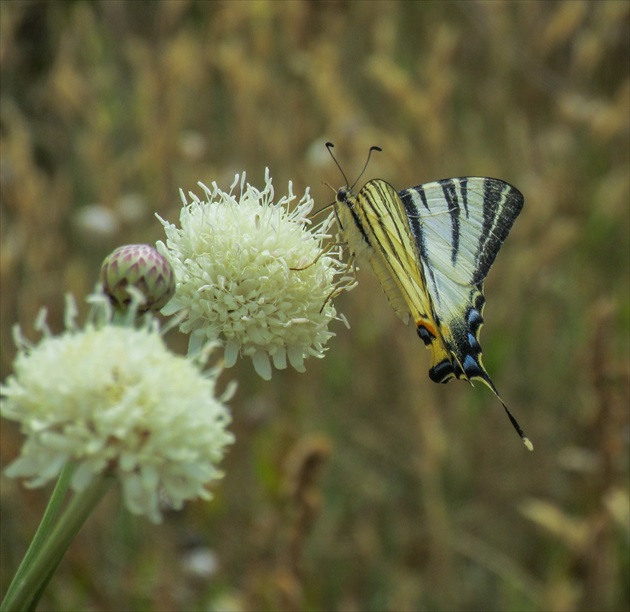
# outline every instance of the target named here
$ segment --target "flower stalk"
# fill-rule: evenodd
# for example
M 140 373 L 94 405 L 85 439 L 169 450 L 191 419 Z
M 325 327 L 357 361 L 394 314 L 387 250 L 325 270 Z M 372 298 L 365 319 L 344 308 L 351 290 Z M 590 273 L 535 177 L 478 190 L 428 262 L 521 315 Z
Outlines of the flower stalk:
M 45 587 L 80 528 L 115 480 L 113 472 L 105 472 L 95 477 L 86 488 L 74 496 L 67 508 L 51 529 L 51 525 L 58 511 L 57 507 L 48 517 L 45 516 L 38 532 L 39 538 L 35 538 L 14 580 L 0 609 L 4 611 L 19 612 L 34 610 Z M 63 481 L 69 479 L 62 476 L 60 482 L 64 486 Z M 30 553 L 34 545 L 36 552 Z M 59 500 L 55 500 L 56 507 Z M 49 537 L 45 537 L 50 532 Z
M 14 596 L 14 592 L 19 584 L 22 584 L 24 580 L 24 575 L 36 557 L 38 552 L 44 545 L 49 536 L 62 509 L 63 503 L 71 481 L 72 474 L 74 470 L 74 465 L 68 463 L 61 472 L 39 526 L 27 551 L 5 595 L 5 602 L 10 602 Z M 0 610 L 5 610 L 4 601 Z

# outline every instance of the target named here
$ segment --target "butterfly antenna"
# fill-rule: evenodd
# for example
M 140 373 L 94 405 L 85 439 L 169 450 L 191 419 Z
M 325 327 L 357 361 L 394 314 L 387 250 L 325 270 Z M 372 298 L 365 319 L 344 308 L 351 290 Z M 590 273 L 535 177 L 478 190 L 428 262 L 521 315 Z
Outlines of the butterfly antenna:
M 334 144 L 328 141 L 325 145 L 328 150 L 330 155 L 340 171 L 345 181 L 345 184 L 348 185 L 348 180 L 343 170 L 332 152 L 332 148 L 334 148 Z
M 362 176 L 367 168 L 368 165 L 373 151 L 377 151 L 381 152 L 382 150 L 383 149 L 377 146 L 371 146 L 368 153 L 367 159 L 363 168 L 361 172 L 351 187 L 353 190 L 355 186 Z
M 331 202 L 315 212 L 312 215 L 313 218 L 321 214 L 330 208 L 333 208 L 335 203 Z

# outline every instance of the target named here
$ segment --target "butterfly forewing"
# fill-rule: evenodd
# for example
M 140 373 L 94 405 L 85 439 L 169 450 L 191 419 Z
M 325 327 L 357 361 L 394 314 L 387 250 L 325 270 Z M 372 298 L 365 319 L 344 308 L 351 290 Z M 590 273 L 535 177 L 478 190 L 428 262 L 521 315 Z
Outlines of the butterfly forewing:
M 348 190 L 339 191 L 342 196 L 338 201 L 338 214 L 344 237 L 353 255 L 360 260 L 368 261 L 376 274 L 387 297 L 397 314 L 407 323 L 411 316 L 416 322 L 422 320 L 430 323 L 433 319 L 430 298 L 425 289 L 424 271 L 420 265 L 416 239 L 412 233 L 405 210 L 395 189 L 385 181 L 374 180 L 367 183 L 356 196 Z

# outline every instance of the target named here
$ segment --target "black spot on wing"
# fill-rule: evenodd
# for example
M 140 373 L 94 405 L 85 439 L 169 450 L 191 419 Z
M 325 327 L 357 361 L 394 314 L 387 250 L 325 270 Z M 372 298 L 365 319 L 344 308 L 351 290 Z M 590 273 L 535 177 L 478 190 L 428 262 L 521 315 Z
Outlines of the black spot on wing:
M 433 382 L 440 383 L 446 383 L 455 376 L 455 371 L 451 362 L 445 359 L 430 369 L 428 373 L 430 378 Z
M 432 333 L 422 324 L 417 324 L 417 333 L 425 345 L 425 346 L 429 346 L 435 340 L 436 336 Z

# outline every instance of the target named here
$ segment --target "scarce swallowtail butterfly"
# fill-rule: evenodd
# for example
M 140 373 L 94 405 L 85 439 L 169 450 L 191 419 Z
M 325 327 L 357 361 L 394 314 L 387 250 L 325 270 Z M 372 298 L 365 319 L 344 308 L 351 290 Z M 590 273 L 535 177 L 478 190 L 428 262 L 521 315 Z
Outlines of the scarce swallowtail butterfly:
M 338 190 L 334 206 L 343 239 L 352 257 L 361 262 L 369 262 L 396 314 L 406 323 L 413 319 L 419 337 L 431 351 L 432 359 L 429 375 L 433 381 L 445 383 L 454 378 L 485 383 L 498 398 L 515 429 L 529 450 L 534 447 L 501 398 L 482 362 L 482 351 L 479 340 L 484 302 L 483 282 L 524 203 L 523 195 L 514 187 L 501 180 L 485 177 L 459 177 L 427 183 L 399 191 L 382 179 L 369 180 L 357 193 L 349 185 Z M 332 143 L 327 143 L 327 147 L 348 185 L 346 177 L 331 151 Z M 381 148 L 371 147 L 370 152 Z

